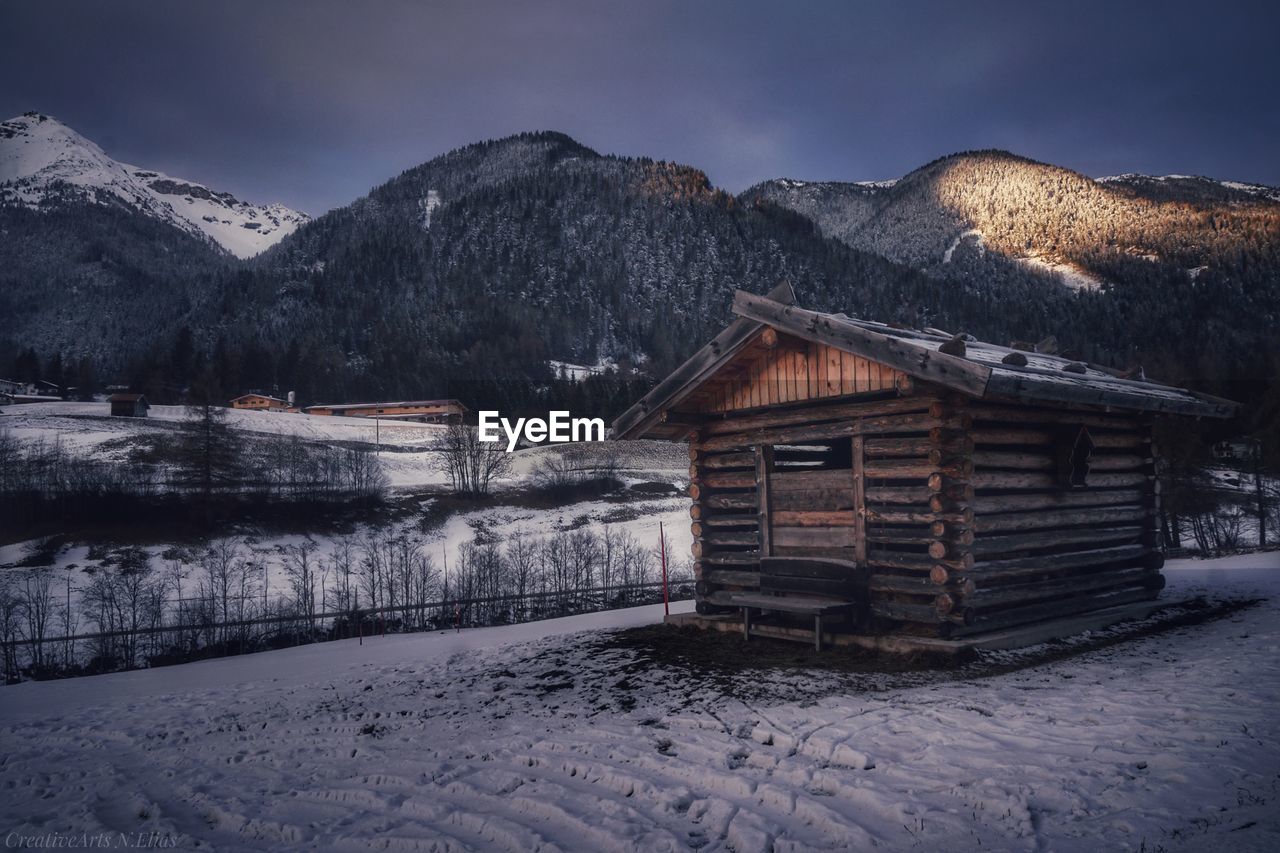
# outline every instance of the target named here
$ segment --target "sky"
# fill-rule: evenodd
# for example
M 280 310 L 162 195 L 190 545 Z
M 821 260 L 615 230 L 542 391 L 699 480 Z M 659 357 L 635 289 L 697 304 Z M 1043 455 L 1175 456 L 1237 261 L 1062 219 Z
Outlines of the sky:
M 1223 2 L 883 2 L 568 0 L 496 2 L 225 0 L 197 3 L 150 0 L 0 0 L 0 117 L 33 110 L 56 116 L 120 160 L 202 182 L 254 202 L 280 201 L 314 215 L 349 202 L 404 170 L 467 143 L 530 130 L 561 130 L 597 151 L 678 161 L 703 169 L 716 185 L 736 193 L 763 179 L 872 180 L 897 177 L 945 153 L 997 147 L 1097 176 L 1126 172 L 1193 174 L 1280 185 L 1280 4 Z

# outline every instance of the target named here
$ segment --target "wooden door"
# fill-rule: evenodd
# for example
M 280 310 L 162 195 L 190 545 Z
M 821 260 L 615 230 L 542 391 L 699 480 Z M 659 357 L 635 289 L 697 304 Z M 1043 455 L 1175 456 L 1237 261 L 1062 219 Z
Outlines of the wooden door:
M 756 448 L 760 550 L 761 556 L 807 556 L 836 558 L 866 564 L 862 438 L 855 438 L 810 445 L 760 446 Z

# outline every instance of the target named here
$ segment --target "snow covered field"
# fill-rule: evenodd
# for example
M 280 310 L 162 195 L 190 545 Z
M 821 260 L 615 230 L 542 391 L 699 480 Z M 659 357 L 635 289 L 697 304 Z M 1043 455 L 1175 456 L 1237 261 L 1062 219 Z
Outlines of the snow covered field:
M 413 635 L 320 645 L 186 666 L 0 688 L 0 828 L 25 836 L 103 832 L 166 838 L 203 849 L 616 850 L 992 849 L 997 850 L 1274 850 L 1280 848 L 1280 558 L 1274 553 L 1212 561 L 1170 562 L 1168 597 L 1204 596 L 1210 603 L 1266 598 L 1256 605 L 1109 644 L 1116 631 L 1079 641 L 1075 656 L 1061 645 L 997 654 L 949 670 L 843 668 L 798 646 L 759 645 L 761 666 L 711 666 L 678 652 L 711 642 L 703 636 L 602 631 L 658 620 L 659 607 L 453 634 Z
M 369 449 L 382 448 L 379 460 L 393 490 L 446 485 L 449 477 L 436 466 L 437 454 L 429 449 L 444 430 L 443 426 L 402 421 L 227 409 L 227 425 L 243 435 L 292 435 L 307 441 L 363 445 Z M 71 451 L 117 460 L 127 459 L 134 442 L 150 433 L 176 431 L 190 416 L 184 406 L 152 406 L 146 419 L 111 417 L 107 402 L 52 402 L 0 407 L 0 429 L 19 439 L 57 441 Z M 666 442 L 641 441 L 621 443 L 624 474 L 631 470 L 646 475 L 684 476 L 688 465 L 683 448 Z M 511 476 L 498 485 L 510 485 L 526 479 L 546 454 L 562 453 L 565 445 L 552 445 L 518 451 Z

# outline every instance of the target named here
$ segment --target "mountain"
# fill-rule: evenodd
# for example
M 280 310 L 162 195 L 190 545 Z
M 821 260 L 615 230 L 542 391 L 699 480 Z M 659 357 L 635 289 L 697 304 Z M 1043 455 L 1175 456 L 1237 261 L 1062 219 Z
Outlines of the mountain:
M 465 395 L 479 383 L 498 395 L 530 394 L 552 378 L 550 362 L 643 364 L 651 376 L 667 369 L 726 323 L 733 289 L 760 289 L 787 277 L 812 300 L 893 319 L 915 318 L 917 307 L 932 301 L 930 280 L 909 269 L 823 238 L 809 221 L 785 211 L 744 209 L 733 196 L 713 188 L 704 173 L 688 166 L 598 154 L 561 133 L 533 133 L 465 147 L 409 170 L 355 202 L 312 221 L 236 275 L 221 335 L 227 347 L 256 354 L 241 363 L 287 366 L 282 372 L 237 380 L 244 384 L 288 384 L 301 393 L 400 395 L 435 393 Z M 297 361 L 308 366 L 301 376 L 288 367 Z
M 1280 206 L 1258 193 L 1215 182 L 1096 180 L 997 151 L 945 157 L 893 182 L 849 184 L 772 181 L 737 196 L 720 191 L 696 167 L 601 154 L 560 133 L 541 132 L 468 145 L 407 170 L 352 203 L 308 222 L 260 255 L 241 261 L 128 205 L 86 205 L 52 192 L 38 208 L 0 204 L 0 313 L 15 318 L 0 330 L 0 365 L 82 361 L 163 401 L 204 375 L 228 393 L 253 388 L 295 390 L 303 402 L 446 395 L 518 413 L 555 407 L 610 414 L 726 325 L 733 289 L 762 292 L 783 279 L 791 281 L 806 306 L 917 326 L 933 326 L 996 341 L 1058 339 L 1063 350 L 1085 360 L 1131 369 L 1280 412 L 1280 350 L 1273 330 L 1280 321 Z M 619 364 L 619 375 L 574 383 L 556 381 L 552 363 Z
M 38 209 L 50 202 L 64 203 L 73 198 L 101 205 L 123 206 L 211 242 L 238 258 L 249 258 L 272 246 L 310 219 L 307 215 L 279 204 L 255 205 L 196 182 L 114 161 L 97 145 L 50 116 L 31 112 L 0 123 L 0 204 L 17 205 Z
M 1201 176 L 1174 175 L 1156 176 L 1128 173 L 1096 179 L 1101 183 L 1127 186 L 1139 194 L 1158 201 L 1181 201 L 1197 204 L 1209 202 L 1246 203 L 1258 200 L 1280 202 L 1280 188 L 1257 184 L 1219 180 Z
M 977 281 L 1011 277 L 1060 283 L 1078 289 L 1094 289 L 1131 280 L 1135 268 L 1147 263 L 1187 280 L 1227 279 L 1280 269 L 1280 190 L 1254 185 L 1179 176 L 1159 178 L 1131 175 L 1095 180 L 1076 172 L 998 151 L 976 151 L 941 158 L 895 181 L 865 184 L 773 180 L 744 192 L 745 203 L 772 203 L 810 217 L 827 236 L 950 281 Z

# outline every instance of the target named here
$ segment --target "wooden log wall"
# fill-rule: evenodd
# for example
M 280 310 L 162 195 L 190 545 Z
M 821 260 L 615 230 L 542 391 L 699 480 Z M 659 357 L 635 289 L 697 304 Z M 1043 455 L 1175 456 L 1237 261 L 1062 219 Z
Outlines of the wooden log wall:
M 968 436 L 972 424 L 964 397 L 941 396 L 930 403 L 940 422 L 923 432 L 889 439 L 869 438 L 865 442 L 867 564 L 870 570 L 871 613 L 880 620 L 879 629 L 932 634 L 947 633 L 963 616 L 938 610 L 934 603 L 944 595 L 960 595 L 969 583 L 967 572 L 973 567 L 972 545 L 973 446 Z
M 863 558 L 875 569 L 907 566 L 925 578 L 937 561 L 928 556 L 933 523 L 962 522 L 969 516 L 960 510 L 932 510 L 929 477 L 941 470 L 964 474 L 944 452 L 963 442 L 966 419 L 935 396 L 919 395 L 853 402 L 846 400 L 725 418 L 704 427 L 690 443 L 693 550 L 701 613 L 715 610 L 706 600 L 717 592 L 758 588 L 760 554 L 834 557 L 852 561 Z M 964 494 L 947 485 L 941 496 Z
M 714 612 L 716 592 L 758 589 L 760 553 L 833 557 L 864 562 L 869 572 L 870 609 L 878 630 L 956 637 L 1154 597 L 1163 584 L 1155 523 L 1158 499 L 1149 421 L 1134 415 L 993 404 L 921 388 L 912 396 L 853 402 L 846 400 L 730 417 L 705 426 L 690 442 L 693 546 L 700 612 Z M 1060 486 L 1056 446 L 1084 424 L 1094 444 L 1086 487 L 1066 489 Z
M 1155 523 L 1158 498 L 1149 421 L 1135 415 L 1076 412 L 1060 409 L 1000 405 L 956 399 L 948 403 L 965 414 L 972 427 L 962 436 L 934 435 L 945 443 L 928 457 L 937 466 L 928 483 L 932 511 L 952 514 L 931 524 L 927 552 L 935 562 L 924 584 L 906 569 L 909 559 L 873 578 L 873 589 L 889 597 L 876 611 L 896 621 L 900 630 L 958 636 L 1153 598 L 1163 585 Z M 1063 489 L 1058 476 L 1057 446 L 1086 425 L 1094 445 L 1085 487 Z M 868 535 L 874 544 L 878 535 L 874 528 Z

